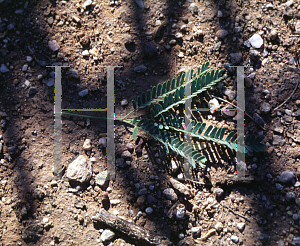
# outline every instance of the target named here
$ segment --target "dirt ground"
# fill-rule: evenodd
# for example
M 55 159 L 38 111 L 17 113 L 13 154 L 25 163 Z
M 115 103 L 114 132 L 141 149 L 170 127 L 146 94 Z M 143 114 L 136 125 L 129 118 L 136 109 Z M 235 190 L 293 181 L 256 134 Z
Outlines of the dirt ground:
M 159 1 L 148 0 L 112 1 L 103 0 L 27 1 L 0 0 L 0 171 L 0 245 L 142 245 L 130 237 L 92 220 L 100 208 L 168 238 L 175 245 L 300 245 L 300 169 L 299 165 L 300 147 L 300 105 L 299 66 L 300 2 L 296 0 L 287 2 L 275 1 L 236 1 L 232 0 L 208 1 L 199 0 L 179 1 L 175 0 Z M 106 170 L 106 149 L 99 144 L 99 139 L 106 136 L 106 120 L 66 115 L 62 115 L 62 148 L 64 171 L 80 154 L 92 160 L 92 178 L 86 183 L 78 186 L 68 182 L 65 171 L 62 180 L 53 176 L 54 158 L 54 69 L 50 65 L 66 65 L 71 67 L 62 69 L 62 108 L 106 108 L 107 66 L 120 66 L 115 69 L 115 118 L 122 118 L 133 109 L 131 101 L 154 86 L 175 77 L 185 66 L 199 66 L 207 61 L 213 69 L 225 69 L 226 77 L 213 93 L 220 98 L 233 102 L 236 89 L 236 70 L 228 65 L 252 66 L 245 69 L 245 112 L 255 119 L 245 116 L 245 134 L 265 135 L 263 142 L 269 147 L 265 152 L 246 154 L 247 175 L 253 177 L 253 181 L 238 181 L 234 179 L 236 171 L 233 152 L 212 147 L 217 154 L 210 157 L 204 170 L 195 170 L 198 181 L 181 180 L 182 185 L 190 190 L 192 197 L 188 199 L 177 189 L 172 201 L 163 192 L 170 187 L 169 180 L 183 175 L 182 159 L 175 155 L 167 155 L 163 146 L 140 131 L 138 136 L 144 140 L 141 153 L 131 152 L 125 157 L 123 152 L 134 147 L 136 143 L 132 137 L 133 127 L 115 122 L 115 143 L 116 159 L 127 164 L 116 167 L 116 179 L 104 187 L 97 185 L 96 176 Z M 217 112 L 212 115 L 208 112 L 201 112 L 202 118 L 214 125 L 219 124 L 233 131 L 236 127 L 236 121 Z M 180 203 L 186 210 L 183 220 L 169 214 Z M 264 44 L 256 49 L 249 39 L 258 33 Z M 99 117 L 106 117 L 106 112 L 72 112 Z M 82 149 L 85 139 L 90 139 L 92 147 L 89 151 Z M 104 240 L 106 229 L 112 230 L 115 236 Z M 82 97 L 78 93 L 88 88 L 88 94 Z M 143 115 L 146 111 L 141 110 L 131 116 Z M 107 208 L 103 202 L 107 197 L 110 202 Z M 198 107 L 208 107 L 202 100 Z M 122 106 L 121 102 L 126 99 L 129 103 Z M 222 107 L 227 104 L 220 101 Z M 176 168 L 176 159 L 180 165 Z M 259 124 L 262 120 L 264 129 Z

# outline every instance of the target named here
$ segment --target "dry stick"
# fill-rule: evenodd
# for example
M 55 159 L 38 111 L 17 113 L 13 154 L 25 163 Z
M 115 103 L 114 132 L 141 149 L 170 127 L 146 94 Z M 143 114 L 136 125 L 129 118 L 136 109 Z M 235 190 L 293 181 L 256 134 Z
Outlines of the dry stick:
M 235 105 L 231 103 L 224 99 L 211 95 L 213 97 L 218 99 L 231 105 L 242 111 L 243 111 L 243 110 L 238 107 Z M 244 112 L 249 118 L 253 121 L 260 127 L 264 130 L 265 130 L 265 128 L 258 124 L 248 113 L 244 111 Z
M 220 203 L 221 205 L 222 206 L 226 208 L 231 212 L 236 215 L 241 217 L 250 222 L 251 222 L 250 219 L 242 215 L 237 213 L 233 210 L 224 204 Z
M 190 179 L 185 178 L 185 180 L 198 184 L 203 185 L 208 185 L 212 186 L 212 184 L 206 183 L 201 182 Z
M 299 80 L 298 80 L 296 85 L 293 91 L 289 97 L 281 104 L 274 109 L 275 110 L 276 110 L 285 104 L 292 96 L 295 92 L 298 86 L 299 82 Z
M 150 230 L 127 221 L 115 215 L 108 212 L 104 209 L 100 209 L 99 213 L 98 213 L 90 219 L 94 221 L 100 222 L 113 229 L 132 238 L 134 240 L 138 242 L 138 245 L 148 245 L 167 246 L 172 245 L 172 244 L 167 237 L 158 234 Z

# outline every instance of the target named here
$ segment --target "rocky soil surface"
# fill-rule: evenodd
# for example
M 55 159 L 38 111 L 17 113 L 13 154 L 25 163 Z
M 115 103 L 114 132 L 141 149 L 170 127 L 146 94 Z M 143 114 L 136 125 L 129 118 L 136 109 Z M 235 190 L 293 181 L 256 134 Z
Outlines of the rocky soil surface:
M 300 245 L 300 145 L 300 87 L 299 82 L 300 0 L 280 1 L 219 0 L 155 1 L 151 0 L 119 1 L 98 0 L 28 1 L 0 0 L 0 228 L 0 241 L 2 245 L 144 245 L 127 235 L 93 219 L 102 208 L 111 214 L 163 236 L 175 245 Z M 205 170 L 195 170 L 197 181 L 185 180 L 181 159 L 174 155 L 167 156 L 162 146 L 146 135 L 139 133 L 143 141 L 138 153 L 132 135 L 132 128 L 116 122 L 115 131 L 116 157 L 116 180 L 107 179 L 105 146 L 106 121 L 67 115 L 62 115 L 62 133 L 64 176 L 61 180 L 53 176 L 54 158 L 53 154 L 54 134 L 53 114 L 55 73 L 51 65 L 67 65 L 71 67 L 62 69 L 62 108 L 106 108 L 107 66 L 121 66 L 115 69 L 115 117 L 123 117 L 132 110 L 131 100 L 153 86 L 176 76 L 186 66 L 198 66 L 208 60 L 213 68 L 225 68 L 226 79 L 214 90 L 216 96 L 233 103 L 236 98 L 236 69 L 230 66 L 251 66 L 245 69 L 245 110 L 253 119 L 245 115 L 245 134 L 264 135 L 268 150 L 261 153 L 246 153 L 247 175 L 253 177 L 253 181 L 236 181 L 234 153 L 224 152 L 210 157 Z M 228 111 L 212 113 L 203 111 L 202 118 L 214 124 L 235 130 L 236 122 Z M 105 117 L 105 112 L 77 112 L 85 115 Z M 229 106 L 225 101 L 219 101 L 222 108 Z M 202 102 L 202 107 L 207 107 L 207 103 Z

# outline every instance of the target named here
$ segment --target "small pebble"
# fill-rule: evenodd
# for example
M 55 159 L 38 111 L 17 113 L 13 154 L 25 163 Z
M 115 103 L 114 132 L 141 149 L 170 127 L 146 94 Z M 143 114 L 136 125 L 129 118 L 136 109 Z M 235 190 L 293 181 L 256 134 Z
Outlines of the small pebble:
M 153 210 L 151 207 L 147 207 L 145 210 L 146 213 L 148 214 L 152 214 Z
M 82 53 L 83 56 L 89 56 L 89 51 L 88 50 L 84 50 Z
M 86 89 L 81 91 L 77 94 L 81 97 L 85 97 L 84 96 L 88 95 L 88 89 Z
M 28 67 L 27 63 L 26 65 L 25 63 L 22 68 L 22 71 L 25 72 L 27 71 Z
M 31 62 L 32 61 L 32 57 L 30 56 L 26 56 L 26 58 L 27 62 Z
M 295 1 L 291 0 L 287 2 L 286 3 L 286 7 L 290 7 L 294 2 Z
M 127 99 L 123 99 L 121 102 L 121 106 L 127 106 L 128 104 L 128 103 Z
M 56 41 L 54 40 L 50 40 L 52 41 L 48 41 L 48 45 L 49 49 L 53 51 L 57 51 L 60 47 Z
M 249 41 L 252 46 L 252 47 L 257 48 L 257 49 L 262 47 L 263 43 L 263 40 L 259 34 L 254 34 L 249 40 Z
M 30 83 L 27 79 L 24 83 L 27 87 L 31 84 Z
M 221 39 L 223 39 L 227 36 L 228 32 L 229 31 L 223 30 L 219 30 L 216 32 L 216 36 Z
M 10 72 L 9 71 L 9 69 L 3 64 L 1 64 L 0 71 L 2 73 Z
M 231 237 L 232 242 L 237 243 L 239 242 L 239 238 L 237 236 L 233 235 Z

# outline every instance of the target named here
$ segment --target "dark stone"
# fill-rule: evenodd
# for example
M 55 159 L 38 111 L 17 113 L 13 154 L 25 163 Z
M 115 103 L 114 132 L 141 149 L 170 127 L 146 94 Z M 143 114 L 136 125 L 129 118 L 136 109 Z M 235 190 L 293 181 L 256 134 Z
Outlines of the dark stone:
M 151 203 L 156 203 L 159 201 L 151 195 L 148 195 L 147 199 L 148 203 L 153 204 Z
M 29 96 L 34 96 L 38 91 L 36 87 L 30 87 L 28 92 L 29 94 Z
M 236 68 L 235 67 L 231 67 L 231 64 L 229 63 L 225 63 L 224 66 L 226 70 L 228 70 L 229 73 L 236 73 Z
M 20 223 L 27 215 L 28 213 L 28 208 L 25 202 L 19 201 L 14 205 L 12 207 L 15 211 L 15 213 Z
M 264 122 L 260 115 L 259 115 L 256 113 L 254 113 L 253 117 L 256 122 L 257 123 L 262 126 L 264 125 Z
M 7 27 L 8 26 L 4 23 L 0 24 L 0 33 L 2 33 L 6 31 Z
M 80 200 L 76 200 L 74 203 L 75 208 L 79 209 L 83 209 L 84 210 L 86 206 L 84 202 Z
M 31 225 L 27 227 L 24 232 L 22 238 L 25 242 L 35 242 L 40 238 L 39 234 L 42 234 L 43 230 L 43 228 L 39 225 Z
M 284 12 L 283 14 L 285 19 L 288 20 L 292 19 L 294 17 L 294 13 L 292 9 L 291 8 L 287 8 Z
M 256 50 L 250 50 L 249 53 L 250 59 L 254 61 L 258 61 L 259 60 L 261 56 L 260 57 L 260 52 L 259 52 Z
M 144 47 L 145 56 L 148 58 L 153 58 L 157 53 L 156 47 L 151 43 L 146 43 Z

